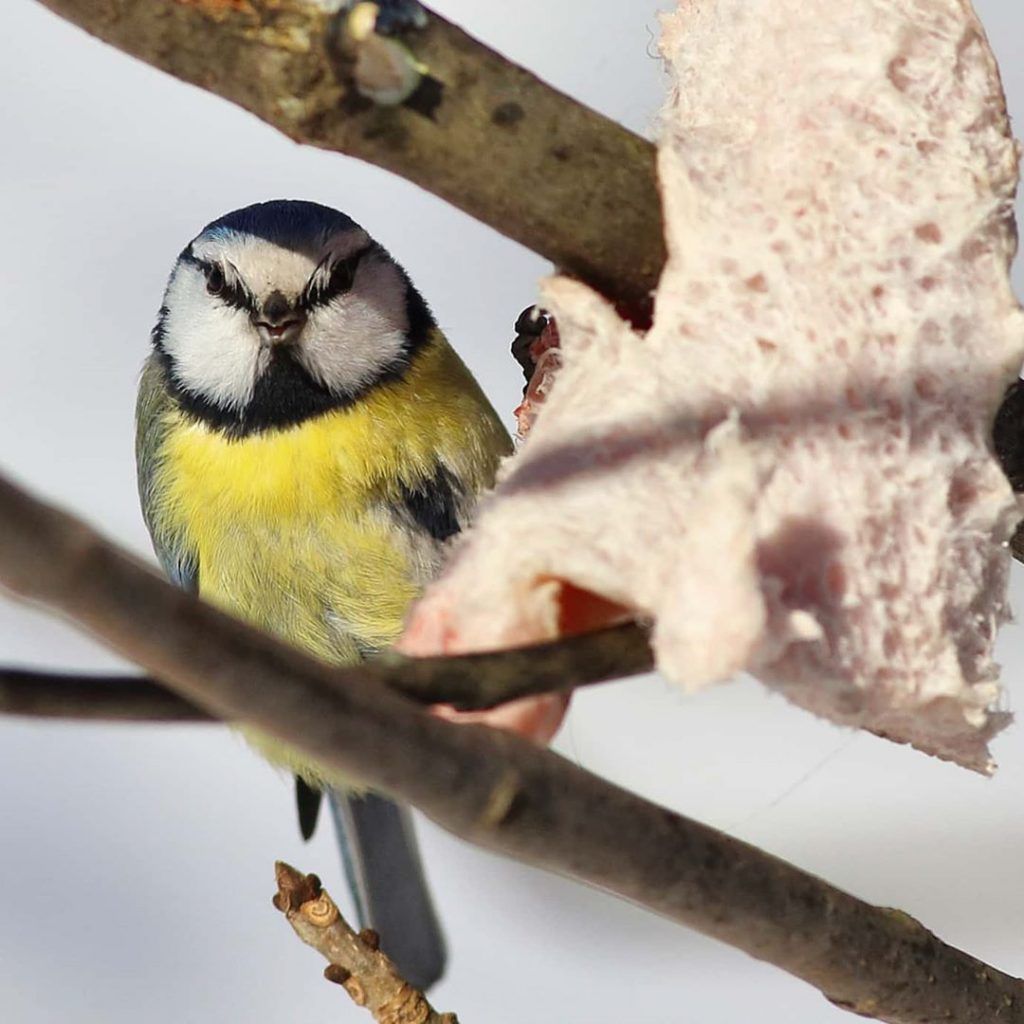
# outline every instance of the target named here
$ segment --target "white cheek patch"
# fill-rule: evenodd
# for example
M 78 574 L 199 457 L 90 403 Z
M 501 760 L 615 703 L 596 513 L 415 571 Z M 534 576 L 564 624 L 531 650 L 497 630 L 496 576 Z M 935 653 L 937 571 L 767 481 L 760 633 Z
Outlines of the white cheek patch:
M 355 392 L 369 385 L 403 353 L 407 344 L 408 322 L 405 281 L 395 265 L 371 253 L 360 263 L 351 289 L 327 305 L 312 312 L 299 345 L 298 356 L 310 375 L 335 393 Z
M 251 400 L 257 378 L 264 368 L 269 355 L 261 348 L 258 334 L 251 324 L 247 313 L 212 300 L 206 290 L 204 274 L 197 268 L 188 264 L 180 264 L 169 284 L 165 300 L 167 310 L 162 346 L 173 362 L 177 378 L 185 388 L 224 408 L 241 409 Z

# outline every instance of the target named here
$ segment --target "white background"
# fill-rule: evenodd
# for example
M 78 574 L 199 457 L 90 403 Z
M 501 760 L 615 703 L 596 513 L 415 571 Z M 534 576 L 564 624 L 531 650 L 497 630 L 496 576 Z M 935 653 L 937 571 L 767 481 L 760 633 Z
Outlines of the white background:
M 404 263 L 501 411 L 512 410 L 521 385 L 507 351 L 514 317 L 533 300 L 544 262 L 403 181 L 345 158 L 299 147 L 243 112 L 102 46 L 28 0 L 4 0 L 0 25 L 0 466 L 148 557 L 148 540 L 137 509 L 131 445 L 134 387 L 166 276 L 179 249 L 204 223 L 227 210 L 267 198 L 305 197 L 341 208 L 366 226 Z M 6 1024 L 235 1021 L 310 1024 L 367 1019 L 319 976 L 321 964 L 270 907 L 273 859 L 286 858 L 340 890 L 336 854 L 327 828 L 306 848 L 297 838 L 289 784 L 220 727 L 95 727 L 33 724 L 0 720 L 0 1011 Z M 875 903 L 902 907 L 947 940 L 1008 971 L 1024 975 L 1024 725 L 996 741 L 1000 772 L 992 782 L 865 735 L 852 735 L 788 707 L 747 679 L 688 699 L 653 676 L 579 696 L 558 746 L 569 758 L 646 796 L 743 837 Z M 599 893 L 479 851 L 421 821 L 422 844 L 450 935 L 451 968 L 434 1001 L 469 1022 L 779 1022 L 811 1024 L 850 1020 L 804 984 L 721 945 Z M 664 84 L 654 55 L 654 0 L 519 0 L 515 4 L 438 0 L 437 9 L 575 96 L 648 135 Z M 109 667 L 117 662 L 71 630 L 0 599 L 0 661 L 83 668 Z M 979 0 L 978 7 L 1002 64 L 1011 112 L 1024 109 L 1024 10 L 1018 0 Z M 1021 704 L 1024 633 L 1011 625 L 1000 642 L 1010 706 Z M 1024 607 L 1021 566 L 1015 566 L 1016 604 Z

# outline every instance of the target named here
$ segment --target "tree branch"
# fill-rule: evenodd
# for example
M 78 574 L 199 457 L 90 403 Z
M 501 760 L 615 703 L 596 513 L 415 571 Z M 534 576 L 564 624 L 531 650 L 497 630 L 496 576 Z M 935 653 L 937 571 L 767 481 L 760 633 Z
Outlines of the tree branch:
M 366 1008 L 380 1024 L 457 1024 L 455 1014 L 438 1014 L 422 994 L 404 980 L 393 963 L 378 947 L 378 937 L 370 929 L 357 933 L 350 927 L 315 875 L 305 875 L 279 861 L 274 868 L 279 891 L 274 896 L 274 906 L 282 912 L 300 939 L 320 952 L 330 964 L 323 973 L 327 979 L 343 986 L 353 1002 Z
M 522 698 L 616 680 L 653 669 L 653 656 L 646 627 L 630 623 L 519 650 L 444 658 L 409 658 L 390 652 L 359 668 L 359 676 L 367 683 L 387 687 L 420 704 L 450 704 L 460 711 L 482 711 Z M 0 668 L 0 713 L 37 717 L 132 722 L 194 722 L 211 720 L 209 715 L 155 680 L 142 676 L 121 675 L 107 676 Z M 332 670 L 349 679 L 347 670 Z
M 755 848 L 654 805 L 516 737 L 480 726 L 461 726 L 438 720 L 388 689 L 366 685 L 365 667 L 338 672 L 172 587 L 81 523 L 0 480 L 0 581 L 18 596 L 41 603 L 79 624 L 213 715 L 253 725 L 302 750 L 326 768 L 416 805 L 445 828 L 473 842 L 609 890 L 769 962 L 820 988 L 834 1003 L 886 1021 L 917 1024 L 935 1020 L 1024 1022 L 1024 983 L 950 947 L 903 913 L 868 905 Z
M 159 722 L 177 723 L 213 721 L 212 717 L 193 704 L 146 677 L 125 675 L 101 676 L 51 673 L 8 668 L 0 670 L 0 714 L 88 721 L 148 723 Z
M 560 269 L 593 285 L 635 320 L 643 321 L 665 257 L 653 145 L 557 91 L 430 11 L 425 29 L 409 32 L 403 40 L 428 72 L 432 100 L 425 106 L 418 92 L 401 104 L 386 106 L 369 101 L 355 86 L 360 44 L 352 34 L 346 12 L 334 16 L 317 0 L 119 0 L 41 0 L 47 7 L 105 41 L 173 75 L 241 105 L 295 140 L 363 159 L 407 178 L 550 260 Z

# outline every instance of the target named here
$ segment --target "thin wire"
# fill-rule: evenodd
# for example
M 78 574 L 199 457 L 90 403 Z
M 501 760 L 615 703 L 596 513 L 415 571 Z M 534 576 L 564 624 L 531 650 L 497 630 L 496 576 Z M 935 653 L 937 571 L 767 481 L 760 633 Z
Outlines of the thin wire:
M 772 810 L 792 795 L 829 763 L 840 754 L 847 750 L 852 743 L 858 738 L 858 732 L 853 731 L 839 746 L 835 748 L 808 769 L 795 781 L 769 803 L 753 810 L 750 814 L 724 827 L 724 831 L 732 834 L 734 830 L 745 826 L 763 814 Z

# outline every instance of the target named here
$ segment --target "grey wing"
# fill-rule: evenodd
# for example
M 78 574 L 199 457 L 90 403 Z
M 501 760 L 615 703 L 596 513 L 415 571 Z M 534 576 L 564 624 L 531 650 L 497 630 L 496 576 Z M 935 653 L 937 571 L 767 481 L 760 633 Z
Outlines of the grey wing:
M 172 399 L 167 389 L 165 371 L 155 353 L 146 362 L 141 376 L 136 407 L 136 460 L 138 487 L 143 516 L 150 533 L 156 555 L 169 579 L 177 585 L 193 593 L 198 591 L 199 572 L 198 557 L 181 534 L 169 529 L 162 523 L 159 515 L 160 497 L 157 472 L 160 462 L 167 430 L 165 413 L 172 407 Z
M 370 927 L 378 932 L 383 950 L 396 964 L 402 977 L 417 989 L 426 990 L 443 975 L 447 958 L 445 940 L 424 873 L 409 811 L 384 797 L 371 793 L 356 794 L 329 791 L 329 801 L 334 818 L 346 876 L 355 904 L 360 927 Z

